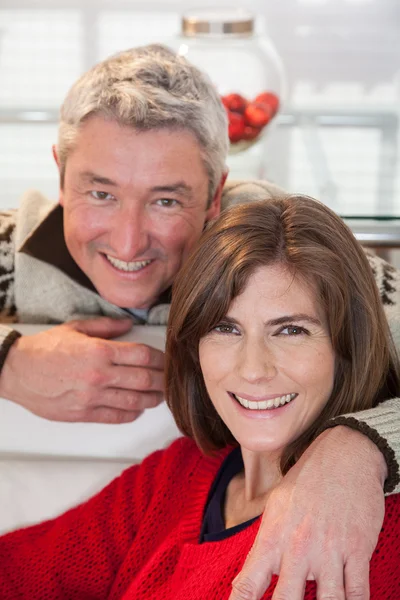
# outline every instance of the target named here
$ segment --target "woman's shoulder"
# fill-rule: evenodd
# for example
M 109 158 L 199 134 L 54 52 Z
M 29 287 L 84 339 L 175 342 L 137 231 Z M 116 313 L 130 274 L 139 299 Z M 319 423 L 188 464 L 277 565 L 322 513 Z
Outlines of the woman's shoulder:
M 400 555 L 400 495 L 394 494 L 385 498 L 385 516 L 383 524 L 376 549 L 372 556 L 370 566 L 370 590 L 371 598 L 400 598 L 400 579 L 398 575 L 398 559 Z
M 193 472 L 200 476 L 204 476 L 206 479 L 216 473 L 223 460 L 232 449 L 232 447 L 227 447 L 213 452 L 206 456 L 193 440 L 187 437 L 183 436 L 173 441 L 169 446 L 161 450 L 156 451 L 143 460 L 142 464 L 131 467 L 127 472 L 128 476 L 130 471 L 134 471 L 136 466 L 145 475 L 149 476 L 157 482 L 165 485 L 166 479 L 173 481 L 174 476 L 178 473 L 180 481 L 185 478 L 188 481 L 192 479 Z
M 186 436 L 182 436 L 173 441 L 167 448 L 162 451 L 162 455 L 158 457 L 163 463 L 163 467 L 167 463 L 174 467 L 178 465 L 185 470 L 192 470 L 194 466 L 199 465 L 206 468 L 221 464 L 223 460 L 232 449 L 232 447 L 228 447 L 214 451 L 206 455 L 198 446 L 194 440 Z
M 400 494 L 398 493 L 396 494 L 392 494 L 385 497 L 385 515 L 387 518 L 390 514 L 391 519 L 396 518 L 400 530 Z
M 400 557 L 400 494 L 393 494 L 385 497 L 385 515 L 381 531 L 378 542 L 377 548 L 380 554 L 385 554 L 385 549 L 392 553 L 393 552 L 396 557 Z
M 123 475 L 129 479 L 135 477 L 140 473 L 153 474 L 156 478 L 160 471 L 164 473 L 174 470 L 177 468 L 186 469 L 193 468 L 193 464 L 201 458 L 202 454 L 194 441 L 186 437 L 179 437 L 166 447 L 155 451 L 143 459 L 142 463 L 133 465 L 124 471 Z

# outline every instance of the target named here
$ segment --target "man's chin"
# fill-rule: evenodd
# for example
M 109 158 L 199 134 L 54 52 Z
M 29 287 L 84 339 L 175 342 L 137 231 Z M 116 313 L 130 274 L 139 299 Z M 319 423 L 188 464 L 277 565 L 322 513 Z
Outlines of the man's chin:
M 110 293 L 110 290 L 98 288 L 98 292 L 103 299 L 112 304 L 118 307 L 132 309 L 145 310 L 154 305 L 153 297 L 143 294 L 134 294 L 120 293 L 116 292 Z
M 154 272 L 150 273 L 149 269 L 145 269 L 140 273 L 135 273 L 129 274 L 121 272 L 121 274 L 109 264 L 106 264 L 108 268 L 104 269 L 105 264 L 100 264 L 103 269 L 97 268 L 96 272 L 92 272 L 93 277 L 90 277 L 97 291 L 102 298 L 108 302 L 121 308 L 136 309 L 145 310 L 152 306 L 156 303 L 159 296 L 159 286 L 153 290 L 152 281 L 157 280 L 158 273 Z

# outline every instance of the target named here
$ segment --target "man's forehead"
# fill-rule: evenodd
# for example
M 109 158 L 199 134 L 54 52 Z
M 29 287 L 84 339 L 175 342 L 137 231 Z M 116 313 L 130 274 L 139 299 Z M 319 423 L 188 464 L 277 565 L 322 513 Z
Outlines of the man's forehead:
M 185 129 L 158 129 L 141 131 L 127 125 L 121 125 L 114 121 L 108 121 L 100 117 L 93 117 L 82 126 L 73 149 L 69 155 L 66 164 L 67 176 L 69 170 L 72 181 L 77 179 L 84 184 L 117 188 L 129 187 L 153 192 L 177 194 L 186 198 L 208 192 L 209 175 L 202 154 L 201 146 L 193 133 Z
M 164 144 L 167 139 L 170 143 L 180 145 L 186 140 L 195 149 L 200 153 L 203 146 L 196 134 L 190 128 L 182 126 L 163 126 L 147 128 L 136 127 L 134 125 L 122 123 L 114 118 L 108 118 L 98 114 L 93 114 L 82 122 L 78 130 L 74 146 L 78 147 L 82 141 L 84 143 L 91 140 L 96 135 L 102 136 L 105 131 L 111 132 L 113 143 L 118 143 L 118 137 L 122 143 L 124 139 L 136 140 L 140 144 L 146 142 L 155 144 L 161 151 L 164 145 L 159 143 L 160 138 L 164 138 Z

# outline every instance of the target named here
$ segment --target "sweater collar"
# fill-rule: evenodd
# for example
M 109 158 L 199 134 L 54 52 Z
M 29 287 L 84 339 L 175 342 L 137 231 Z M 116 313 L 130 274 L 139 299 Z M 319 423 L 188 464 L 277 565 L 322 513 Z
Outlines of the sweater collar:
M 19 251 L 32 257 L 42 261 L 55 267 L 81 285 L 92 291 L 96 291 L 91 281 L 79 267 L 69 253 L 65 240 L 63 228 L 63 208 L 57 203 L 37 226 L 19 249 Z
M 25 240 L 19 249 L 19 251 L 53 266 L 62 272 L 76 282 L 86 288 L 97 293 L 97 291 L 92 282 L 80 268 L 70 254 L 65 241 L 63 222 L 63 207 L 57 203 L 32 232 L 30 236 Z M 162 293 L 156 304 L 170 304 L 171 300 L 171 287 Z

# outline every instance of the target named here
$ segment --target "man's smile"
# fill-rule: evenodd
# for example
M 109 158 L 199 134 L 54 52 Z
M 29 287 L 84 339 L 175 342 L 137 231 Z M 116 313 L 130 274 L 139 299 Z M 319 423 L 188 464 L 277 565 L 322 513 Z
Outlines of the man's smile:
M 117 269 L 126 272 L 133 272 L 138 271 L 149 265 L 153 259 L 149 259 L 145 260 L 127 262 L 116 258 L 108 254 L 104 254 L 108 261 Z

